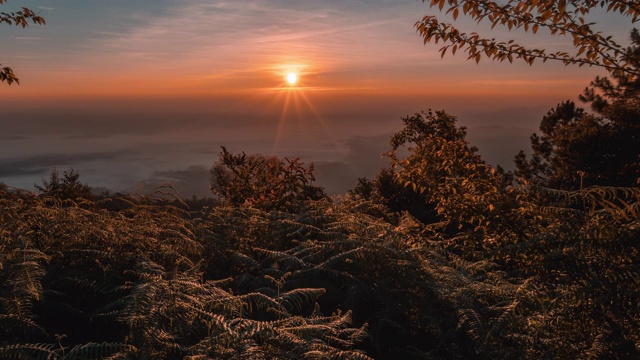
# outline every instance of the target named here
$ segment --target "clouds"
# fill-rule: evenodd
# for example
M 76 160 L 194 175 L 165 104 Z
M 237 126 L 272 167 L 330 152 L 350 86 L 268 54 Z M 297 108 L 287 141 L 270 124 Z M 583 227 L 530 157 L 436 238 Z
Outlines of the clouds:
M 319 185 L 324 187 L 327 193 L 333 195 L 346 193 L 346 191 L 353 188 L 360 177 L 374 178 L 381 168 L 388 166 L 388 160 L 382 158 L 381 154 L 389 150 L 389 140 L 391 133 L 375 136 L 357 136 L 349 138 L 345 142 L 347 148 L 347 152 L 340 160 L 334 161 L 315 161 L 316 175 Z
M 412 26 L 429 8 L 421 1 L 363 0 L 327 1 L 308 0 L 232 1 L 210 0 L 117 0 L 103 1 L 57 0 L 53 7 L 48 0 L 30 0 L 25 6 L 40 6 L 48 25 L 20 31 L 8 27 L 0 38 L 0 47 L 12 50 L 0 60 L 13 66 L 21 80 L 21 87 L 0 87 L 0 98 L 8 104 L 0 118 L 0 179 L 28 185 L 52 166 L 75 168 L 89 184 L 120 190 L 130 188 L 140 181 L 175 181 L 190 192 L 205 189 L 206 171 L 215 160 L 221 144 L 236 152 L 242 151 L 296 157 L 317 164 L 319 182 L 333 193 L 345 192 L 360 176 L 373 176 L 384 163 L 379 154 L 387 149 L 388 135 L 401 128 L 400 116 L 431 108 L 444 109 L 466 121 L 471 139 L 490 160 L 510 161 L 514 138 L 525 143 L 530 127 L 532 117 L 509 111 L 476 116 L 480 113 L 516 106 L 551 105 L 579 93 L 597 71 L 575 68 L 569 76 L 564 68 L 468 62 L 462 57 L 440 59 L 436 45 L 424 46 Z M 287 91 L 282 90 L 285 73 L 294 69 L 301 75 L 298 95 L 287 101 Z M 498 147 L 509 143 L 508 151 Z
M 7 117 L 0 120 L 3 135 L 0 139 L 0 180 L 15 186 L 29 188 L 41 179 L 54 167 L 62 171 L 72 167 L 80 173 L 82 181 L 96 187 L 104 187 L 116 191 L 134 190 L 138 183 L 144 183 L 147 190 L 167 182 L 173 182 L 183 196 L 208 196 L 209 170 L 218 157 L 221 145 L 233 152 L 241 152 L 270 154 L 274 147 L 276 122 L 269 122 L 270 117 L 251 115 L 254 109 L 222 115 L 197 115 L 201 110 L 192 104 L 193 112 L 188 113 L 180 112 L 181 106 L 156 109 L 150 107 L 155 113 L 130 115 L 106 112 L 99 116 L 88 114 L 69 117 L 52 110 L 16 118 Z M 353 113 L 339 112 L 325 118 L 326 124 L 335 137 L 331 137 L 318 123 L 318 119 L 288 118 L 287 130 L 282 132 L 276 156 L 301 157 L 305 163 L 315 162 L 316 167 L 317 185 L 324 186 L 329 194 L 341 194 L 353 187 L 359 177 L 374 177 L 379 169 L 388 165 L 388 159 L 381 158 L 381 154 L 389 149 L 389 138 L 393 132 L 400 130 L 402 123 L 396 111 L 366 101 L 360 102 L 349 99 Z M 533 108 L 512 108 L 499 111 L 461 114 L 459 124 L 469 126 L 468 137 L 472 144 L 479 146 L 481 154 L 491 165 L 499 164 L 509 168 L 515 155 L 520 149 L 528 149 L 528 137 L 535 129 L 547 107 Z M 402 103 L 399 107 L 408 109 L 419 110 L 414 103 Z
M 124 157 L 131 157 L 132 153 L 121 151 L 113 152 L 101 152 L 70 154 L 57 154 L 41 155 L 24 158 L 18 158 L 0 159 L 0 178 L 16 177 L 36 175 L 44 175 L 49 172 L 54 168 L 72 168 L 74 164 L 78 164 L 84 162 L 99 162 L 120 160 Z
M 22 33 L 10 28 L 8 34 L 19 36 L 22 40 L 0 39 L 0 47 L 12 48 L 8 59 L 20 74 L 23 86 L 8 96 L 87 97 L 117 96 L 121 97 L 218 95 L 233 93 L 247 95 L 257 91 L 269 91 L 281 85 L 284 74 L 293 69 L 299 72 L 307 92 L 327 89 L 363 93 L 384 93 L 393 98 L 407 94 L 427 96 L 492 93 L 499 97 L 542 92 L 551 85 L 554 92 L 577 93 L 598 70 L 577 69 L 573 80 L 557 85 L 558 74 L 567 77 L 562 67 L 549 64 L 532 69 L 522 64 L 511 65 L 467 62 L 464 56 L 441 58 L 437 52 L 438 45 L 424 45 L 412 25 L 430 10 L 423 2 L 371 1 L 350 0 L 321 2 L 308 0 L 238 1 L 187 0 L 178 2 L 165 0 L 90 2 L 75 0 L 59 0 L 54 8 L 41 9 L 48 22 L 46 28 L 33 27 Z M 33 0 L 36 6 L 48 6 L 48 2 Z
M 38 68 L 56 67 L 58 94 L 72 93 L 85 88 L 95 94 L 116 93 L 124 94 L 192 92 L 197 91 L 213 92 L 246 91 L 277 86 L 280 74 L 293 66 L 307 76 L 307 81 L 336 73 L 342 74 L 330 79 L 332 87 L 372 87 L 368 80 L 355 73 L 358 69 L 372 71 L 383 66 L 396 65 L 425 55 L 407 51 L 421 47 L 412 27 L 415 10 L 423 6 L 416 3 L 367 3 L 359 1 L 328 2 L 306 1 L 259 1 L 253 0 L 238 2 L 194 0 L 158 3 L 147 1 L 133 2 L 127 6 L 118 0 L 109 6 L 102 3 L 65 0 L 53 10 L 47 10 L 48 27 L 46 32 L 38 31 L 46 41 L 44 47 L 23 47 L 23 53 L 15 56 L 29 56 L 29 62 L 38 76 L 29 79 L 53 80 L 53 73 L 39 73 Z M 330 86 L 323 83 L 310 83 L 309 86 Z

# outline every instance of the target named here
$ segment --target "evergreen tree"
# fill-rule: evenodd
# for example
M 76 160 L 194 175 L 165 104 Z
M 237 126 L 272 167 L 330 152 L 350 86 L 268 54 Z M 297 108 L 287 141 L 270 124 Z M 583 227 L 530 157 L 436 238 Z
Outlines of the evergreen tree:
M 529 160 L 522 150 L 516 157 L 516 174 L 534 183 L 545 186 L 568 190 L 574 190 L 595 185 L 630 186 L 637 184 L 640 173 L 640 105 L 639 100 L 640 78 L 629 72 L 613 72 L 611 80 L 607 77 L 596 77 L 585 90 L 579 99 L 591 106 L 592 112 L 588 112 L 571 101 L 562 102 L 549 111 L 540 124 L 541 135 L 534 134 L 530 137 L 533 153 Z M 633 44 L 627 51 L 630 57 L 629 61 L 636 69 L 640 69 L 640 33 L 635 29 L 631 35 Z

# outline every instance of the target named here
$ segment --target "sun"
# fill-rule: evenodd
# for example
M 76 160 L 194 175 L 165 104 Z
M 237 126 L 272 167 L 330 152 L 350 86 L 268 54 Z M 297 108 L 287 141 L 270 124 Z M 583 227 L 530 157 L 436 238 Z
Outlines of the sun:
M 293 85 L 297 83 L 298 78 L 297 74 L 293 72 L 289 72 L 286 77 L 287 81 L 290 85 Z

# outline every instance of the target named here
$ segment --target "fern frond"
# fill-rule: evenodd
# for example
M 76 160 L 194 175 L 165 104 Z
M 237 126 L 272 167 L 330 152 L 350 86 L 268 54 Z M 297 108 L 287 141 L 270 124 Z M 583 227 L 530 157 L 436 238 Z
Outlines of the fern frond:
M 227 277 L 227 278 L 216 280 L 207 280 L 206 283 L 207 285 L 216 287 L 217 288 L 228 284 L 234 281 L 235 280 L 231 277 Z
M 35 256 L 39 256 L 39 252 L 19 250 L 16 254 L 21 254 L 25 260 L 15 263 L 10 263 L 3 269 L 5 285 L 9 285 L 10 289 L 8 293 L 0 295 L 0 303 L 2 303 L 6 314 L 21 317 L 31 317 L 31 311 L 33 300 L 40 300 L 42 296 L 42 287 L 41 280 L 45 273 L 45 271 L 40 263 L 35 260 L 30 260 Z
M 326 289 L 320 288 L 298 288 L 280 295 L 277 300 L 280 303 L 291 312 L 296 311 L 301 311 L 306 304 L 315 304 L 320 296 L 324 295 L 326 293 Z
M 352 258 L 361 259 L 364 257 L 365 248 L 361 246 L 354 249 L 349 250 L 336 255 L 332 256 L 316 267 L 328 268 L 331 269 L 337 265 L 343 263 L 348 259 Z
M 90 359 L 103 359 L 107 357 L 112 356 L 116 353 L 134 351 L 137 349 L 133 346 L 125 344 L 102 342 L 104 343 L 90 343 L 79 345 L 72 348 L 61 360 Z
M 464 328 L 474 341 L 478 344 L 482 342 L 484 331 L 482 323 L 477 313 L 472 309 L 460 309 L 457 311 L 459 319 L 459 327 Z
M 101 282 L 85 278 L 75 277 L 64 277 L 60 279 L 60 282 L 67 282 L 71 284 L 75 287 L 84 292 L 90 292 L 95 294 L 99 294 L 103 295 L 115 293 L 123 290 L 125 290 L 119 287 L 116 287 L 106 282 Z
M 22 336 L 37 335 L 43 337 L 47 337 L 49 336 L 45 328 L 39 325 L 31 319 L 20 317 L 13 315 L 6 315 L 0 314 L 0 334 L 3 333 L 12 335 L 19 334 L 24 335 Z
M 249 269 L 253 269 L 259 266 L 259 264 L 256 260 L 251 257 L 241 253 L 232 250 L 231 255 L 231 259 L 242 265 L 246 268 Z
M 267 261 L 274 263 L 283 264 L 278 268 L 283 268 L 283 271 L 292 271 L 302 269 L 309 267 L 306 263 L 295 256 L 285 252 L 256 248 L 255 250 L 265 256 Z
M 266 339 L 271 338 L 278 335 L 277 322 L 271 322 L 259 321 L 247 319 L 238 319 L 234 322 L 237 324 L 233 327 L 241 339 L 242 338 L 253 338 L 257 339 L 261 342 Z
M 0 358 L 4 359 L 13 360 L 13 359 L 20 360 L 28 359 L 29 360 L 50 360 L 54 359 L 56 360 L 61 358 L 57 352 L 53 349 L 58 346 L 55 344 L 14 344 L 0 347 Z
M 244 307 L 248 312 L 250 314 L 257 310 L 267 310 L 272 312 L 276 315 L 281 318 L 289 317 L 290 316 L 286 308 L 281 304 L 277 301 L 263 294 L 254 292 L 248 294 L 242 295 L 237 297 L 237 299 L 243 301 Z
M 122 314 L 124 310 L 128 304 L 129 298 L 125 297 L 124 298 L 120 298 L 105 305 L 93 311 L 90 315 L 90 317 L 96 317 L 115 318 Z

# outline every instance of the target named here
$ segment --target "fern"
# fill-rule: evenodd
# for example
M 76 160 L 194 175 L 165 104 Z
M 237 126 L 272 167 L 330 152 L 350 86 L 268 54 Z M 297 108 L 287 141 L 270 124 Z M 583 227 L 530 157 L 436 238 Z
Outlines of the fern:
M 299 312 L 302 310 L 305 305 L 312 305 L 316 303 L 319 297 L 326 293 L 326 289 L 302 288 L 297 288 L 282 294 L 276 300 L 285 307 L 290 313 Z
M 31 319 L 13 315 L 8 315 L 0 314 L 0 334 L 4 334 L 3 337 L 7 338 L 19 334 L 20 337 L 26 337 L 35 336 L 48 339 L 49 335 L 45 328 L 44 328 Z
M 54 349 L 56 345 L 52 344 L 14 344 L 0 347 L 0 357 L 4 359 L 27 359 L 32 360 L 41 359 L 45 360 L 60 359 L 60 357 Z
M 130 345 L 112 343 L 108 343 L 89 343 L 75 346 L 64 356 L 61 358 L 62 360 L 89 359 L 103 359 L 114 355 L 114 354 L 126 352 L 132 352 L 136 350 L 136 348 Z
M 269 262 L 268 266 L 281 268 L 285 271 L 293 271 L 310 267 L 306 263 L 297 257 L 288 253 L 284 252 L 270 250 L 257 248 L 255 250 L 259 253 L 265 256 L 265 261 Z

